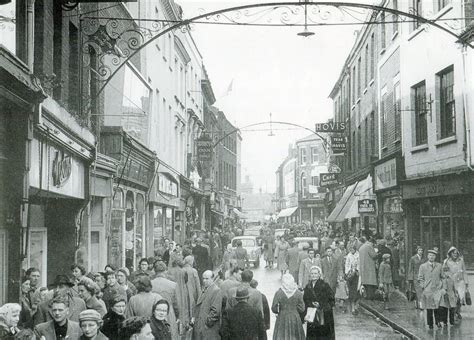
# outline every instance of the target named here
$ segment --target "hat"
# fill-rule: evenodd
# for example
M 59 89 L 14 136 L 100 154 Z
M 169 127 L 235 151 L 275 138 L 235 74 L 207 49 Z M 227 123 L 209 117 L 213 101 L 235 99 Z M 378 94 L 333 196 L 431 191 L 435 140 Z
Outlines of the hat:
M 432 249 L 431 249 L 427 251 L 427 253 L 431 253 L 432 254 L 437 255 L 438 253 L 436 250 Z
M 381 239 L 376 242 L 380 245 L 386 245 L 386 240 L 385 239 Z
M 382 255 L 382 258 L 385 259 L 389 258 L 392 256 L 390 254 L 386 253 Z
M 60 274 L 56 276 L 55 281 L 49 286 L 55 286 L 66 285 L 73 288 L 74 284 L 71 280 L 67 275 Z
M 90 309 L 89 309 L 82 311 L 79 315 L 79 322 L 86 321 L 94 321 L 98 322 L 102 321 L 101 315 L 96 310 Z
M 453 246 L 451 246 L 448 251 L 447 254 L 448 258 L 450 254 L 450 253 L 456 250 L 457 252 L 457 248 Z
M 236 292 L 236 300 L 243 300 L 249 298 L 249 293 L 247 288 L 238 288 Z
M 128 268 L 124 267 L 119 269 L 118 270 L 118 271 L 123 273 L 123 275 L 124 273 L 126 277 L 129 277 L 130 276 L 130 272 Z
M 119 302 L 123 302 L 122 301 L 126 303 L 126 298 L 123 294 L 115 293 L 110 300 L 110 306 L 113 306 Z

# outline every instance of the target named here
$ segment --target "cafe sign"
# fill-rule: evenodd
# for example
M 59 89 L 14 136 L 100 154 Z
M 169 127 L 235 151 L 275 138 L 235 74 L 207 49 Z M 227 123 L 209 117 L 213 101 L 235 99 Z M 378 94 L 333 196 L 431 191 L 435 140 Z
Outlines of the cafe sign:
M 376 200 L 374 199 L 361 199 L 359 200 L 358 201 L 358 210 L 359 214 L 376 214 Z
M 387 189 L 392 188 L 398 185 L 397 178 L 397 162 L 395 158 L 389 160 L 375 166 L 374 169 L 374 190 L 378 191 Z
M 339 184 L 339 173 L 321 173 L 320 176 L 320 187 L 328 187 L 335 186 Z
M 213 142 L 211 138 L 205 135 L 196 140 L 197 155 L 198 161 L 203 162 L 208 162 L 212 161 L 213 146 Z

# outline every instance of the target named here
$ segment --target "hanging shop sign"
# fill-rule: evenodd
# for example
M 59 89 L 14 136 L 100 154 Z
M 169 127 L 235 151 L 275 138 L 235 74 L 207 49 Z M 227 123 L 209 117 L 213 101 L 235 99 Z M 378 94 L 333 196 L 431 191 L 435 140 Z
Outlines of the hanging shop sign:
M 374 199 L 360 199 L 362 200 L 358 200 L 358 210 L 359 214 L 376 214 L 376 200 Z
M 327 123 L 316 123 L 315 126 L 315 130 L 316 132 L 329 133 L 343 133 L 345 130 L 345 122 L 329 122 Z
M 346 150 L 346 141 L 345 137 L 337 136 L 331 136 L 331 149 L 333 154 L 344 154 Z
M 388 189 L 394 187 L 398 185 L 397 176 L 397 162 L 396 158 L 392 158 L 392 159 L 377 165 L 374 168 L 374 190 L 377 191 Z
M 205 135 L 196 140 L 197 153 L 198 161 L 204 162 L 208 162 L 212 161 L 213 143 L 212 139 Z
M 389 197 L 383 200 L 384 208 L 384 212 L 394 214 L 399 213 L 403 213 L 402 197 L 400 196 L 396 196 L 392 197 Z
M 320 176 L 320 186 L 323 187 L 328 187 L 335 186 L 339 184 L 339 174 L 337 173 L 321 173 Z

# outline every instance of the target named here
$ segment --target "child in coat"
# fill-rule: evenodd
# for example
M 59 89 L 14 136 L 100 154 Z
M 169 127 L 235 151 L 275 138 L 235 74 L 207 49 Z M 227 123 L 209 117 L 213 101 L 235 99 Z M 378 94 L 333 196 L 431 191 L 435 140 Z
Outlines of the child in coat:
M 390 254 L 384 254 L 382 257 L 382 261 L 379 267 L 379 288 L 383 289 L 384 293 L 384 308 L 388 310 L 388 301 L 390 293 L 393 291 L 393 284 L 392 273 L 390 263 Z

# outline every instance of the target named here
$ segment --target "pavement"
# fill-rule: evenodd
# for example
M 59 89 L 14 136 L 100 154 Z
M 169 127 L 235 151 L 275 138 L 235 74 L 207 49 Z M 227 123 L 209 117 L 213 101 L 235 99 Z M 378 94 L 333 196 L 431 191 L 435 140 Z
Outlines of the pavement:
M 407 337 L 411 339 L 458 339 L 467 340 L 474 339 L 474 306 L 462 306 L 461 312 L 462 320 L 458 321 L 456 325 L 439 328 L 429 329 L 426 323 L 426 312 L 415 309 L 413 302 L 409 302 L 404 294 L 399 291 L 395 291 L 390 297 L 387 311 L 384 309 L 383 301 L 361 300 L 360 306 L 367 311 Z M 468 276 L 469 287 L 474 287 L 474 272 Z
M 335 327 L 337 340 L 372 339 L 385 339 L 389 340 L 406 339 L 406 337 L 393 329 L 377 317 L 366 311 L 361 309 L 360 313 L 356 315 L 349 313 L 343 313 L 340 308 L 335 308 Z M 260 267 L 261 268 L 252 269 L 254 273 L 254 277 L 259 283 L 258 288 L 267 298 L 271 307 L 272 302 L 274 295 L 281 285 L 280 276 L 280 272 L 275 268 L 272 269 Z M 271 329 L 267 331 L 268 339 L 272 339 L 274 326 L 276 319 L 276 315 L 271 312 Z M 261 264 L 264 266 L 265 262 L 261 260 Z

